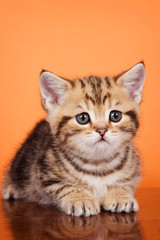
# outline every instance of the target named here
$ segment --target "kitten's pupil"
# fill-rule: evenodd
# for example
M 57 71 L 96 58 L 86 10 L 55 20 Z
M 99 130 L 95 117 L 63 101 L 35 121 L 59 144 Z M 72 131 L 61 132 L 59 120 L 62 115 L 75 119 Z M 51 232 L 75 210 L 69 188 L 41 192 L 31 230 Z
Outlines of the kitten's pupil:
M 90 120 L 89 114 L 87 113 L 80 113 L 82 114 L 78 114 L 76 117 L 77 122 L 80 124 L 87 124 Z
M 114 113 L 114 118 L 117 119 L 118 119 L 119 114 L 118 113 Z
M 122 113 L 119 111 L 111 111 L 111 112 L 109 117 L 110 121 L 115 122 L 119 122 L 120 121 L 122 117 Z
M 85 121 L 86 117 L 85 115 L 81 115 L 81 120 L 84 121 Z

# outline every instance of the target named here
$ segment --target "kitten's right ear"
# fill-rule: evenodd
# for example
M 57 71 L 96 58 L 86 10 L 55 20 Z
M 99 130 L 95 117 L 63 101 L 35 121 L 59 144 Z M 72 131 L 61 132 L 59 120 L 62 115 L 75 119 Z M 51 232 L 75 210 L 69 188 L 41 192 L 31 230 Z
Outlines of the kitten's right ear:
M 43 105 L 45 109 L 49 109 L 55 106 L 57 106 L 63 104 L 66 98 L 67 94 L 67 89 L 72 87 L 71 83 L 69 83 L 69 81 L 63 79 L 50 72 L 46 71 L 42 71 L 40 77 L 39 84 L 42 97 Z
M 139 104 L 141 101 L 142 95 L 141 97 L 145 76 L 145 67 L 143 62 L 141 62 L 137 64 L 130 69 L 126 71 L 126 72 L 122 74 L 117 78 L 116 82 L 122 86 L 123 86 L 129 97 L 134 103 Z

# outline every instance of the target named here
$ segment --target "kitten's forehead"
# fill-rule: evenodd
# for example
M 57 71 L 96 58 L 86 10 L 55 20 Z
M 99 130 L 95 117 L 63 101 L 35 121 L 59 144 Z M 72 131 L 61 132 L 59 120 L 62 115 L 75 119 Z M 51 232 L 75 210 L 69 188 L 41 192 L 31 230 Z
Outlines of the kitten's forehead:
M 79 89 L 79 92 L 82 92 L 84 101 L 89 103 L 89 102 L 94 106 L 98 105 L 98 107 L 108 104 L 109 104 L 111 108 L 112 103 L 113 104 L 120 104 L 121 101 L 123 97 L 124 93 L 120 87 L 118 87 L 115 81 L 114 77 L 105 77 L 89 76 L 89 77 L 78 79 L 76 81 L 77 84 L 76 84 Z
M 80 87 L 79 92 L 80 90 L 83 94 L 83 99 L 87 102 L 91 102 L 93 106 L 94 105 L 100 105 L 105 104 L 106 99 L 110 97 L 109 88 L 110 90 L 112 79 L 107 77 L 90 76 L 88 77 L 75 80 L 79 89 Z

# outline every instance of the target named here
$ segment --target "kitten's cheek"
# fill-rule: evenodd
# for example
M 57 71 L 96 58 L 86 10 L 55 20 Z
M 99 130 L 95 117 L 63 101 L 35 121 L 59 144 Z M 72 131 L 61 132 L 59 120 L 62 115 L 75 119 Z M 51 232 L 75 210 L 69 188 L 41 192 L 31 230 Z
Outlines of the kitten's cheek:
M 82 136 L 74 136 L 71 141 L 74 146 L 76 145 L 77 146 L 81 148 L 81 147 L 89 145 L 88 144 L 88 143 L 84 137 Z

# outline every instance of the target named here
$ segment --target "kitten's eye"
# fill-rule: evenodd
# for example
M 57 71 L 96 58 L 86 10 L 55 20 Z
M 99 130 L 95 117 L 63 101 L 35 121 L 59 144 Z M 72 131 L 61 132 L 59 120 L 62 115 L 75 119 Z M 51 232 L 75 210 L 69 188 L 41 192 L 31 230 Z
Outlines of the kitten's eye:
M 119 122 L 120 121 L 122 117 L 122 113 L 119 111 L 113 110 L 115 111 L 111 111 L 110 113 L 109 120 L 113 122 Z
M 90 117 L 88 113 L 83 113 L 76 115 L 76 119 L 78 123 L 84 125 L 82 124 L 86 124 L 90 121 Z

